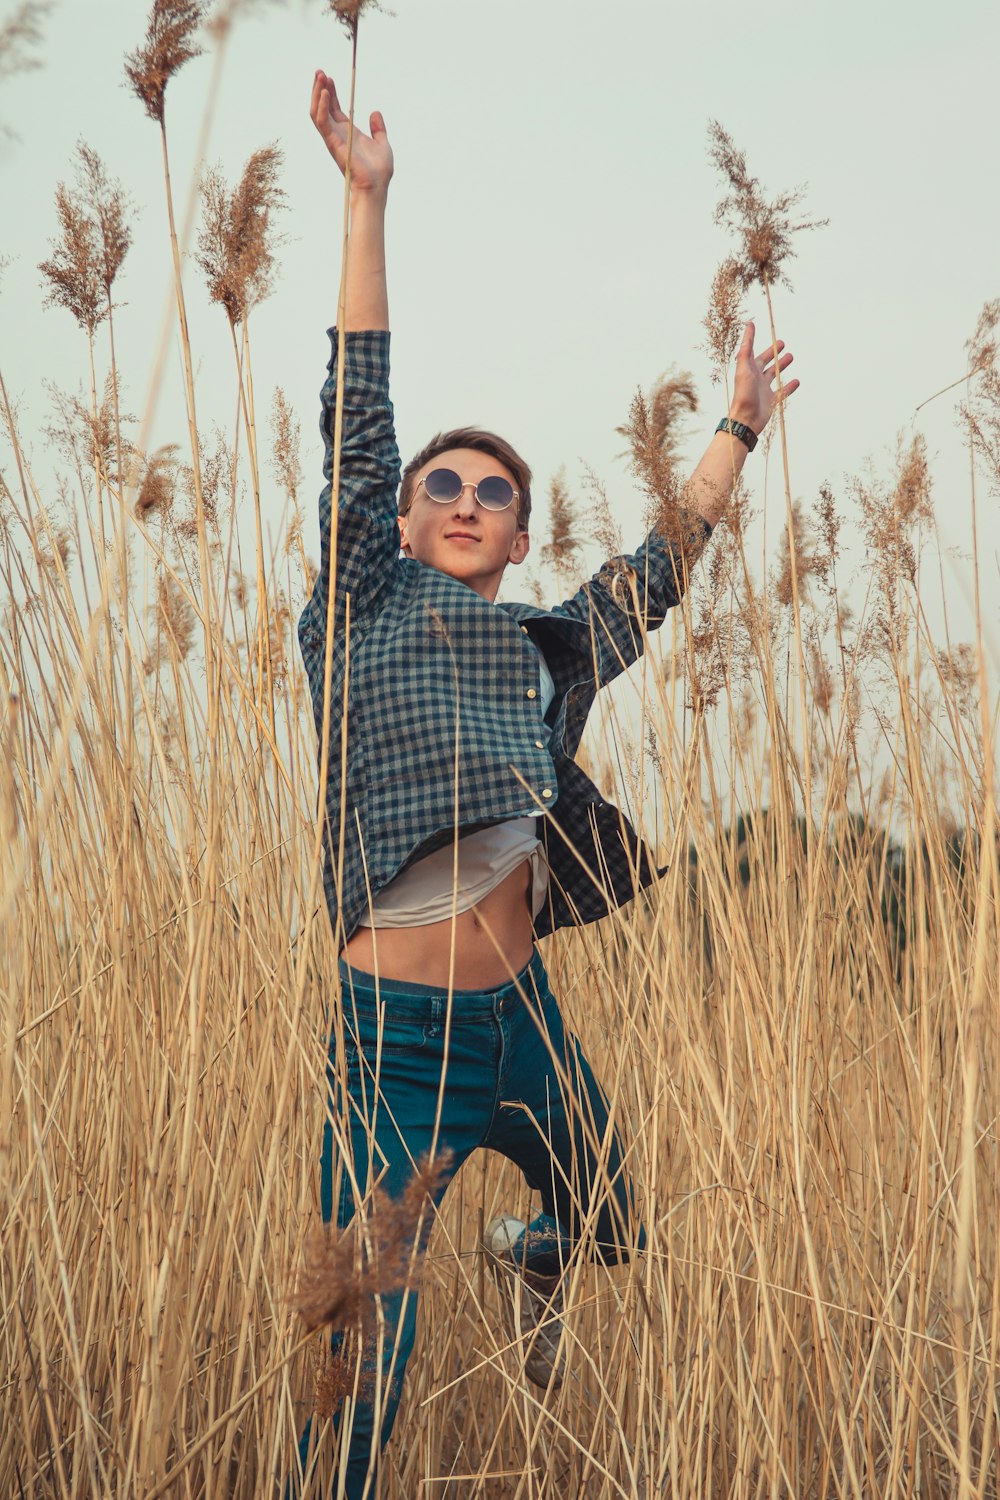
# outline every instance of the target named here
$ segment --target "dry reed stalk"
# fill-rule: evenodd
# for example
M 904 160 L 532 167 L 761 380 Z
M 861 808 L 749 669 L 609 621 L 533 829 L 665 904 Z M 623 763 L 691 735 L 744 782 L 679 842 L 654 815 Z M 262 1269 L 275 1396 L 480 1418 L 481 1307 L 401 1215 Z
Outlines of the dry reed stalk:
M 285 195 L 277 181 L 282 155 L 274 145 L 251 154 L 237 187 L 229 193 L 219 172 L 208 173 L 202 189 L 204 208 L 198 260 L 207 282 L 210 298 L 224 307 L 230 327 L 242 415 L 250 459 L 255 525 L 257 598 L 256 654 L 258 705 L 267 714 L 270 733 L 274 733 L 273 684 L 271 678 L 272 644 L 270 638 L 261 508 L 260 482 L 248 323 L 250 311 L 271 293 L 276 240 L 271 217 L 281 208 Z M 241 328 L 241 341 L 237 341 L 236 328 Z

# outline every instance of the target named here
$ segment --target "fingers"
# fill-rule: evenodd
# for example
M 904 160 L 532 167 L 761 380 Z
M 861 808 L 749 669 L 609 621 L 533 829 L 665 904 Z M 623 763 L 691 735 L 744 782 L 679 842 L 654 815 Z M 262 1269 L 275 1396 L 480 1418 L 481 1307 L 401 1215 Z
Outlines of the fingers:
M 318 126 L 321 118 L 326 117 L 337 124 L 346 122 L 348 117 L 343 111 L 340 105 L 333 80 L 322 70 L 317 70 L 314 76 L 310 108 L 310 115 Z
M 386 128 L 383 115 L 378 111 L 374 111 L 370 116 L 370 127 L 371 135 L 373 140 L 379 136 L 383 137 L 387 137 Z

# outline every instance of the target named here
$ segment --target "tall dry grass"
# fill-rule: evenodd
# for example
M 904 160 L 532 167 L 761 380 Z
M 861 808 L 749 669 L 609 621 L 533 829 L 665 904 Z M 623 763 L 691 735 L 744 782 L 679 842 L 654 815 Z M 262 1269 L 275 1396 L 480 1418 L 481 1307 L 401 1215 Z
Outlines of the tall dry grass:
M 743 546 L 748 497 L 739 494 L 673 630 L 640 667 L 646 707 L 639 734 L 607 711 L 587 750 L 596 775 L 658 812 L 669 870 L 651 892 L 603 923 L 544 944 L 553 985 L 612 1099 L 647 1226 L 648 1250 L 614 1273 L 579 1261 L 566 1272 L 568 1379 L 547 1398 L 525 1382 L 476 1249 L 482 1223 L 500 1209 L 527 1210 L 527 1191 L 503 1162 L 482 1156 L 466 1166 L 436 1221 L 421 1274 L 421 1331 L 386 1468 L 385 1496 L 997 1496 L 999 916 L 994 714 L 982 648 L 935 641 L 922 612 L 919 531 L 932 512 L 920 445 L 902 452 L 897 473 L 860 494 L 876 564 L 863 613 L 849 621 L 838 591 L 836 506 L 827 491 L 811 518 L 787 500 L 786 542 L 767 581 L 752 578 Z M 335 954 L 315 875 L 315 736 L 288 605 L 308 587 L 297 507 L 301 478 L 294 418 L 277 398 L 275 472 L 291 506 L 285 547 L 267 558 L 256 526 L 255 588 L 238 578 L 235 513 L 241 433 L 257 512 L 261 484 L 245 313 L 223 281 L 236 365 L 234 441 L 212 452 L 197 432 L 193 360 L 185 337 L 190 449 L 148 453 L 123 441 L 110 344 L 113 278 L 102 280 L 98 205 L 115 193 L 102 162 L 84 158 L 85 182 L 61 196 L 62 266 L 84 277 L 71 311 L 114 381 L 62 424 L 74 488 L 64 510 L 43 506 L 5 385 L 0 393 L 8 444 L 0 488 L 2 988 L 0 1071 L 0 1493 L 36 1496 L 253 1496 L 279 1492 L 307 1413 L 329 1414 L 332 1375 L 293 1304 L 307 1235 L 316 1218 L 328 1030 L 338 1014 Z M 201 6 L 158 0 L 133 83 L 158 126 L 169 192 L 164 90 L 197 45 Z M 719 272 L 709 331 L 724 352 L 747 275 L 778 279 L 781 245 L 757 223 L 758 237 Z M 974 341 L 966 409 L 970 441 L 989 468 L 1000 417 L 989 309 Z M 678 497 L 670 427 L 655 396 L 623 430 L 642 439 L 653 507 Z M 886 784 L 871 784 L 858 716 L 860 684 L 875 682 L 891 753 Z M 580 511 L 558 477 L 548 563 L 572 572 Z M 220 180 L 208 200 L 223 252 L 242 222 Z M 715 134 L 722 170 L 753 183 L 726 136 Z M 329 1424 L 323 1422 L 319 1475 L 308 1494 L 329 1493 Z M 327 1296 L 350 1290 L 350 1267 L 332 1257 Z

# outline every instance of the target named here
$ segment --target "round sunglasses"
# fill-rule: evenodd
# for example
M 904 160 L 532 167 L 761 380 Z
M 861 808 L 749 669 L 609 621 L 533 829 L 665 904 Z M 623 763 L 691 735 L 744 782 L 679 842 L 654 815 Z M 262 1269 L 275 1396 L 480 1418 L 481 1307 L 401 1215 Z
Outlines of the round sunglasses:
M 420 482 L 431 499 L 441 504 L 452 503 L 458 499 L 468 484 L 473 488 L 476 500 L 484 508 L 491 511 L 500 511 L 509 507 L 519 496 L 507 479 L 499 475 L 489 476 L 475 484 L 471 482 L 463 482 L 456 472 L 448 468 L 438 468 L 429 472 Z

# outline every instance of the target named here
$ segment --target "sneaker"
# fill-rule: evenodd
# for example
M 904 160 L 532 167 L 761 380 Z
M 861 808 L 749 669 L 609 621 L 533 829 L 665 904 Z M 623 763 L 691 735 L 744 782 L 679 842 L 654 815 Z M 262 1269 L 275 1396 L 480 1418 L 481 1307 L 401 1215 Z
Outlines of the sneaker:
M 560 1275 L 543 1276 L 521 1268 L 513 1253 L 515 1245 L 526 1230 L 525 1223 L 509 1215 L 498 1215 L 484 1230 L 483 1251 L 498 1286 L 503 1314 L 512 1338 L 521 1341 L 524 1347 L 524 1374 L 537 1386 L 555 1389 L 562 1383 L 565 1361 L 560 1351 L 563 1306 Z

